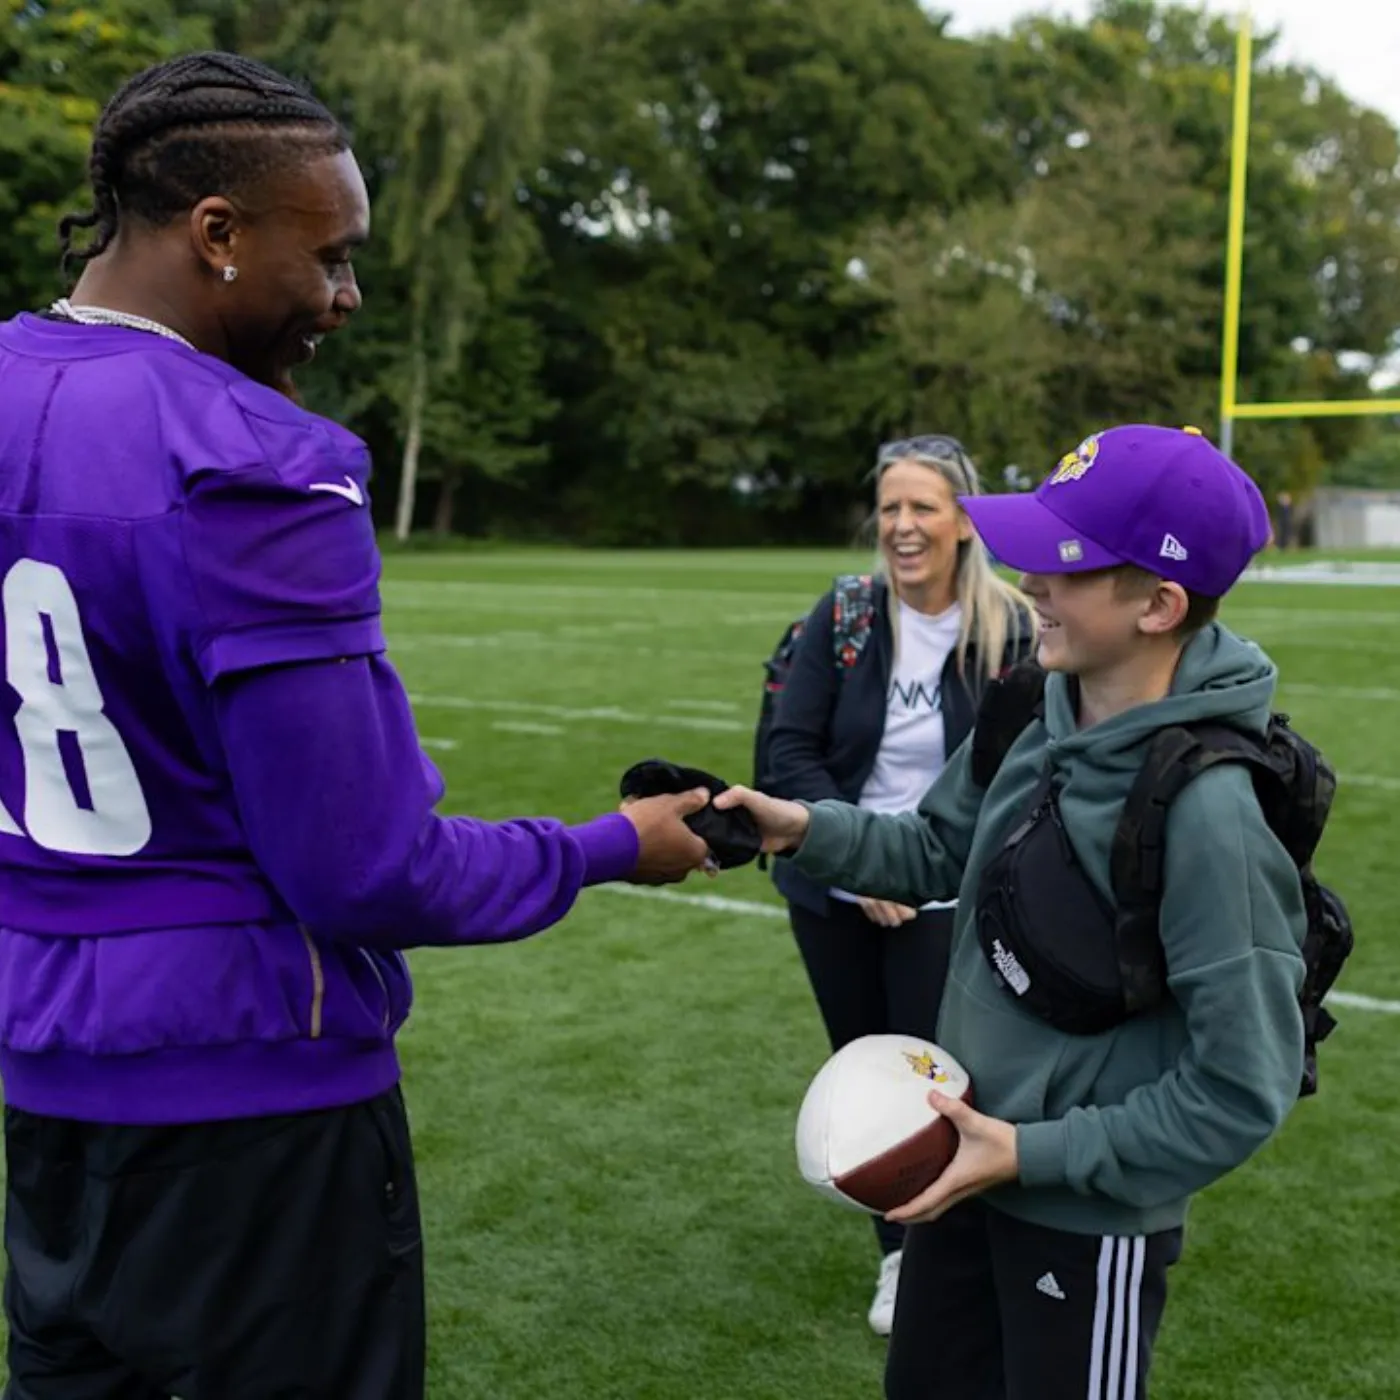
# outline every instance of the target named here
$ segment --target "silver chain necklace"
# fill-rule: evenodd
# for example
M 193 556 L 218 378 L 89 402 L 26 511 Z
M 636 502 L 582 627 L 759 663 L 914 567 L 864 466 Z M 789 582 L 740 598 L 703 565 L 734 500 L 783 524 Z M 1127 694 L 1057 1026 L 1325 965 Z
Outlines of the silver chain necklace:
M 193 350 L 194 346 L 188 339 L 162 323 L 132 314 L 95 306 L 73 306 L 66 297 L 52 303 L 50 310 L 63 317 L 82 324 L 119 326 L 151 333 L 179 343 Z

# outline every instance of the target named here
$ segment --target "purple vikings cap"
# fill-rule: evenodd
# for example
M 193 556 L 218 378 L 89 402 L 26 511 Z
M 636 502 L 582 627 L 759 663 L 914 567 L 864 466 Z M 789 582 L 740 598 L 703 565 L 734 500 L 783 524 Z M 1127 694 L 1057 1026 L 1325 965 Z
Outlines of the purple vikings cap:
M 1026 573 L 1071 573 L 1132 564 L 1205 597 L 1223 597 L 1270 538 L 1270 522 L 1264 499 L 1251 478 L 1196 430 L 1129 424 L 1090 437 L 1061 459 L 1053 473 L 1034 493 L 960 497 L 960 503 L 989 549 L 1002 563 Z

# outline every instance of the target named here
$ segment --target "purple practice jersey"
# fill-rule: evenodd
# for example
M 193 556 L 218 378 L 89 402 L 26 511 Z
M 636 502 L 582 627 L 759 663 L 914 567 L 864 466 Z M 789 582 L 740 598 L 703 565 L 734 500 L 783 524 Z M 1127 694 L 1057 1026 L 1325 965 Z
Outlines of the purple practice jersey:
M 582 885 L 627 875 L 638 853 L 631 823 L 617 814 L 573 829 L 548 820 L 490 824 L 433 815 L 443 783 L 418 746 L 404 691 L 383 653 L 376 546 L 367 501 L 368 454 L 360 440 L 214 359 L 148 333 L 23 316 L 0 326 L 0 608 L 6 685 L 0 686 L 0 1062 L 7 1102 L 33 1111 L 97 1121 L 180 1122 L 327 1107 L 373 1096 L 398 1078 L 393 1039 L 411 1000 L 402 947 L 521 938 L 562 918 Z

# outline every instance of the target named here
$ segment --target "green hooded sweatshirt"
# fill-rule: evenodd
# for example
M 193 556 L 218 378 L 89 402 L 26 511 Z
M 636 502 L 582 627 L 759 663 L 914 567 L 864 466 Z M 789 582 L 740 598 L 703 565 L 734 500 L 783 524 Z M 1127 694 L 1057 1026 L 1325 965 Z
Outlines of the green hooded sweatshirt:
M 1271 1137 L 1296 1100 L 1302 1075 L 1303 1027 L 1298 1000 L 1304 969 L 1300 951 L 1306 923 L 1298 871 L 1263 819 L 1247 769 L 1237 764 L 1216 765 L 1189 784 L 1169 808 L 1160 927 L 1171 994 L 1161 1005 L 1101 1034 L 1070 1036 L 1039 1019 L 996 984 L 977 937 L 973 916 L 980 874 L 1011 832 L 1048 764 L 1062 777 L 1061 808 L 1066 830 L 1088 875 L 1110 900 L 1109 852 L 1120 810 L 1154 733 L 1173 723 L 1211 719 L 1263 733 L 1277 681 L 1276 668 L 1259 648 L 1214 623 L 1186 644 L 1169 695 L 1080 730 L 1067 677 L 1052 673 L 1046 685 L 1045 721 L 1031 721 L 985 793 L 970 777 L 970 743 L 963 743 L 914 814 L 884 816 L 831 800 L 813 804 L 808 835 L 790 860 L 817 880 L 917 907 L 930 899 L 959 898 L 949 978 L 940 1011 L 938 1041 L 969 1070 L 979 1111 L 1016 1125 L 1020 1179 L 986 1194 L 988 1203 L 1024 1220 L 1079 1234 L 1151 1234 L 1183 1224 L 1189 1197 L 1239 1165 Z

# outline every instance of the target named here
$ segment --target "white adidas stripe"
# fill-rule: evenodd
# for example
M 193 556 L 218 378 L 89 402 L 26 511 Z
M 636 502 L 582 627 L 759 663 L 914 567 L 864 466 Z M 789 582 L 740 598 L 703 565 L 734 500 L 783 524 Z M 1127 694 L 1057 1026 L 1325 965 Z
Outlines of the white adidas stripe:
M 1087 1400 L 1103 1400 L 1104 1351 L 1108 1327 L 1109 1300 L 1116 1240 L 1112 1237 L 1104 1237 L 1101 1242 L 1097 1271 L 1096 1300 L 1091 1345 L 1091 1364 Z
M 1127 1353 L 1127 1366 L 1123 1391 L 1123 1400 L 1136 1400 L 1138 1385 L 1138 1370 L 1137 1359 L 1139 1348 L 1140 1324 L 1140 1305 L 1143 1275 L 1145 1266 L 1146 1238 L 1138 1237 L 1134 1242 L 1132 1272 L 1129 1284 L 1129 1331 L 1131 1349 Z
M 1140 1343 L 1140 1298 L 1145 1265 L 1146 1237 L 1103 1237 L 1098 1262 L 1095 1308 L 1091 1346 L 1091 1361 L 1087 1400 L 1136 1400 L 1138 1385 L 1138 1358 Z
M 1112 1328 L 1104 1400 L 1121 1400 L 1122 1389 L 1121 1380 L 1124 1358 L 1124 1322 L 1127 1275 L 1131 1247 L 1128 1241 L 1120 1239 L 1115 1242 L 1114 1271 L 1114 1289 L 1112 1303 Z

